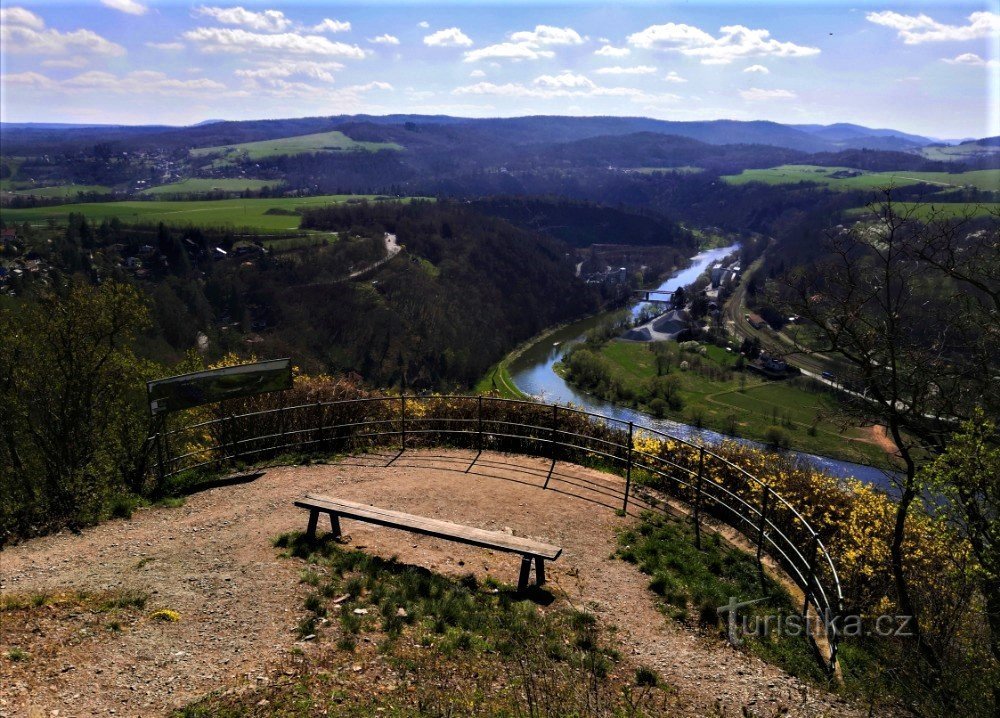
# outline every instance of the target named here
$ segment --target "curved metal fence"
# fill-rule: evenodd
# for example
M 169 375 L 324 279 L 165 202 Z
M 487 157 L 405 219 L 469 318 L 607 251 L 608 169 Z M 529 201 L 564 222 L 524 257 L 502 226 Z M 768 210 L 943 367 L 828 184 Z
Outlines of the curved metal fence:
M 393 446 L 398 451 L 442 444 L 477 451 L 475 462 L 483 450 L 528 454 L 565 462 L 602 465 L 625 475 L 620 500 L 625 511 L 638 486 L 650 487 L 691 507 L 696 539 L 700 544 L 703 516 L 708 515 L 738 530 L 756 546 L 758 562 L 766 554 L 776 560 L 804 593 L 802 615 L 807 618 L 811 607 L 823 627 L 828 648 L 821 648 L 811 633 L 810 638 L 830 672 L 837 668 L 838 626 L 844 599 L 834 563 L 820 536 L 794 506 L 769 487 L 766 482 L 709 449 L 659 431 L 603 415 L 558 405 L 482 396 L 401 396 L 316 402 L 239 414 L 216 413 L 212 418 L 162 430 L 150 437 L 155 444 L 157 478 L 161 483 L 189 471 L 268 459 L 291 451 L 350 452 Z

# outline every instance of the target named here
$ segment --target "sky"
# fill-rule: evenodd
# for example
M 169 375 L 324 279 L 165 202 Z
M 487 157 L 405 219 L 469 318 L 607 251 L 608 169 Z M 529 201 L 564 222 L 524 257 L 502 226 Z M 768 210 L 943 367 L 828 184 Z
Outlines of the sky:
M 904 4 L 775 0 L 767 2 L 512 2 L 487 4 L 472 2 L 246 2 L 231 4 L 115 0 L 2 2 L 0 6 L 0 119 L 7 122 L 188 125 L 211 119 L 239 120 L 351 114 L 415 113 L 478 117 L 537 115 L 624 115 L 672 120 L 761 119 L 794 124 L 848 122 L 950 139 L 1000 135 L 1000 0 L 976 3 L 912 1 Z

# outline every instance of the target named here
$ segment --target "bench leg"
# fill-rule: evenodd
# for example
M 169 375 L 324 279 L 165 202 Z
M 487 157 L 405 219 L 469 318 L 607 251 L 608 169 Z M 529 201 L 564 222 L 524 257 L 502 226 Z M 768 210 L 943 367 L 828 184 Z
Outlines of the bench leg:
M 528 556 L 523 556 L 522 559 L 520 570 L 518 586 L 518 592 L 523 593 L 527 588 L 530 574 L 532 559 Z
M 329 514 L 330 517 L 331 531 L 333 538 L 341 538 L 341 528 L 339 519 L 339 515 L 334 513 Z
M 307 538 L 311 541 L 315 539 L 316 530 L 318 519 L 318 510 L 311 510 L 307 530 Z
M 536 585 L 540 586 L 545 583 L 545 576 L 543 560 L 541 557 L 535 557 Z

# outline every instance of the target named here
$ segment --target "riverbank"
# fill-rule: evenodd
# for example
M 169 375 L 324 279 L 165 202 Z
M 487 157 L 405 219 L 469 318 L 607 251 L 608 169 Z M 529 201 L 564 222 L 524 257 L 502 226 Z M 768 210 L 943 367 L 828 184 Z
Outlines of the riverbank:
M 740 368 L 737 355 L 718 346 L 685 344 L 686 350 L 675 342 L 641 343 L 613 340 L 601 344 L 578 347 L 554 367 L 557 374 L 576 388 L 616 404 L 629 406 L 658 418 L 668 418 L 699 427 L 705 427 L 734 438 L 748 438 L 779 450 L 792 449 L 842 460 L 867 464 L 884 463 L 888 452 L 872 427 L 847 426 L 839 416 L 837 397 L 818 384 L 804 377 L 774 381 Z

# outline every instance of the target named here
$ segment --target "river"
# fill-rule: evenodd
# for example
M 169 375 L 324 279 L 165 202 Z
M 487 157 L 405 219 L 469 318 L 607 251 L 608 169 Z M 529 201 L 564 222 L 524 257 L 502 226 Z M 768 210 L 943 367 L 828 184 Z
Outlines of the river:
M 646 413 L 611 403 L 575 389 L 557 374 L 553 368 L 569 346 L 582 340 L 586 332 L 604 320 L 607 315 L 596 315 L 565 326 L 531 345 L 510 363 L 509 372 L 512 380 L 519 390 L 548 403 L 566 404 L 642 426 L 648 426 L 685 440 L 712 445 L 728 439 L 756 446 L 764 445 L 745 439 L 736 439 L 714 431 L 667 419 L 657 419 Z M 885 473 L 877 468 L 802 452 L 788 451 L 786 454 L 841 478 L 851 477 L 885 488 L 889 486 Z M 677 272 L 657 287 L 658 291 L 672 291 L 692 283 L 712 264 L 739 249 L 739 245 L 707 250 L 693 257 L 689 266 Z M 632 308 L 635 315 L 645 303 L 641 303 Z

